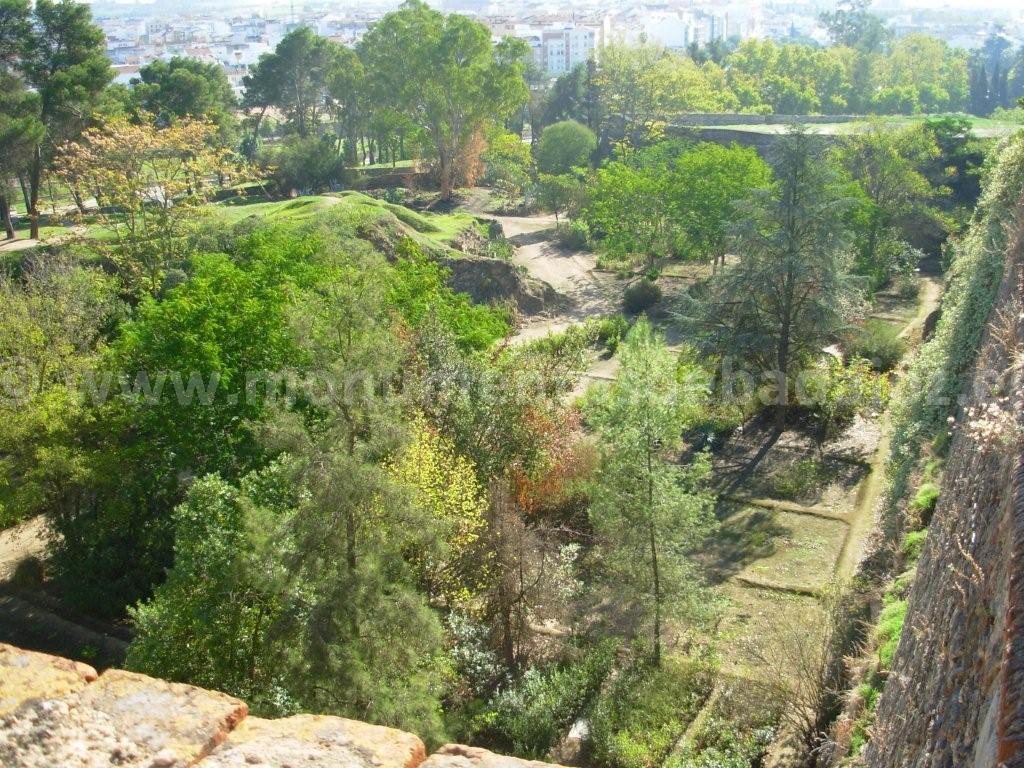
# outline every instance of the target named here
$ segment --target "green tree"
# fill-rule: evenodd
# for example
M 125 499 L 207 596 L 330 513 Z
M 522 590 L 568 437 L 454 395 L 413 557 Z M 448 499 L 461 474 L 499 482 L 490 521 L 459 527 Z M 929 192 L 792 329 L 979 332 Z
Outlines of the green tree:
M 704 382 L 690 370 L 680 381 L 675 360 L 643 318 L 632 328 L 620 350 L 622 364 L 616 381 L 597 395 L 589 415 L 601 438 L 601 458 L 591 497 L 590 519 L 599 538 L 602 563 L 607 568 L 613 588 L 624 591 L 626 601 L 644 627 L 650 622 L 654 664 L 661 665 L 663 638 L 668 620 L 693 618 L 701 614 L 699 575 L 689 557 L 714 527 L 712 497 L 705 488 L 710 466 L 703 456 L 684 468 L 673 461 L 673 452 L 679 450 L 682 433 L 700 407 L 706 395 Z
M 174 120 L 186 117 L 209 120 L 226 132 L 232 127 L 237 100 L 222 67 L 218 64 L 187 57 L 174 57 L 168 61 L 157 60 L 141 68 L 138 78 L 133 80 L 132 95 L 141 109 L 155 116 L 161 125 L 166 125 Z
M 46 459 L 56 477 L 39 503 L 49 516 L 55 578 L 71 601 L 111 615 L 148 594 L 171 562 L 173 539 L 173 509 L 182 501 L 190 479 L 214 472 L 233 482 L 266 459 L 256 434 L 277 381 L 270 375 L 301 362 L 287 311 L 301 276 L 307 272 L 312 241 L 261 232 L 235 244 L 232 255 L 193 256 L 190 277 L 161 299 L 145 296 L 109 351 L 84 380 L 85 409 L 70 437 Z
M 260 123 L 269 108 L 274 107 L 282 111 L 301 138 L 318 132 L 319 123 L 328 105 L 328 86 L 340 63 L 340 46 L 318 35 L 307 27 L 300 27 L 285 35 L 272 53 L 262 55 L 250 74 L 243 79 L 245 90 L 243 104 L 247 109 L 259 109 L 252 136 L 258 136 Z
M 885 49 L 892 36 L 882 19 L 870 12 L 871 0 L 842 0 L 835 11 L 823 13 L 820 18 L 830 36 L 835 43 L 870 53 L 880 52 Z
M 166 578 L 149 601 L 139 604 L 128 611 L 136 632 L 126 656 L 125 667 L 162 678 L 214 688 L 244 697 L 257 713 L 279 714 L 295 701 L 288 691 L 285 662 L 290 658 L 273 634 L 288 606 L 280 563 L 268 532 L 278 528 L 297 501 L 283 464 L 276 464 L 263 471 L 246 476 L 237 488 L 215 474 L 198 479 L 189 489 L 185 500 L 174 512 L 174 560 Z
M 641 263 L 651 268 L 658 259 L 675 255 L 678 242 L 678 232 L 668 206 L 666 191 L 668 173 L 666 169 L 652 166 L 635 167 L 622 162 L 612 162 L 597 171 L 587 190 L 587 201 L 579 214 L 598 241 L 600 249 L 613 260 L 628 263 Z
M 932 134 L 918 126 L 897 130 L 877 122 L 870 129 L 848 137 L 837 151 L 837 159 L 856 182 L 861 193 L 860 204 L 852 211 L 850 220 L 854 229 L 858 273 L 870 276 L 876 285 L 884 284 L 896 273 L 912 269 L 914 264 L 901 263 L 900 255 L 908 250 L 902 243 L 901 222 L 914 213 L 928 213 L 930 204 L 943 190 L 932 185 L 920 170 L 939 156 L 939 149 Z
M 488 124 L 501 122 L 516 112 L 527 100 L 527 92 L 523 77 L 525 42 L 508 38 L 494 45 L 488 27 L 459 14 L 443 15 L 419 0 L 408 0 L 400 9 L 384 16 L 360 42 L 359 53 L 374 82 L 374 93 L 388 95 L 382 106 L 391 106 L 407 114 L 412 122 L 423 129 L 427 144 L 436 162 L 442 200 L 450 199 L 456 185 L 469 167 L 475 163 L 474 148 Z
M 550 175 L 543 174 L 539 176 L 537 193 L 539 202 L 542 208 L 553 213 L 558 224 L 559 215 L 568 212 L 570 216 L 578 207 L 583 194 L 583 185 L 581 181 L 571 174 L 557 175 Z
M 585 126 L 573 120 L 568 120 L 546 126 L 534 150 L 539 171 L 543 173 L 555 175 L 568 173 L 575 168 L 589 168 L 592 156 L 597 147 L 597 139 L 593 132 Z
M 708 292 L 694 312 L 702 327 L 701 343 L 710 351 L 750 363 L 771 379 L 775 388 L 776 424 L 781 431 L 785 427 L 789 389 L 794 365 L 817 358 L 859 307 L 861 293 L 849 274 L 850 261 L 848 233 L 843 222 L 850 203 L 842 195 L 835 172 L 825 160 L 814 138 L 796 126 L 778 143 L 775 166 L 778 183 L 769 189 L 758 191 L 742 205 L 735 233 L 735 249 L 741 260 L 718 273 L 711 281 Z
M 208 182 L 209 177 L 224 179 L 245 173 L 229 157 L 226 150 L 217 147 L 215 124 L 184 117 L 162 129 L 149 124 L 133 124 L 120 117 L 84 131 L 77 143 L 62 147 L 58 156 L 60 176 L 71 186 L 79 185 L 91 191 L 104 206 L 96 215 L 99 223 L 113 235 L 109 252 L 130 292 L 157 294 L 170 268 L 181 265 L 193 248 L 192 236 L 198 229 L 214 189 Z
M 92 23 L 90 6 L 68 0 L 38 0 L 32 9 L 29 24 L 24 15 L 28 6 L 19 0 L 4 0 L 5 10 L 0 15 L 17 18 L 16 27 L 24 32 L 17 42 L 18 53 L 12 67 L 34 90 L 39 100 L 39 119 L 44 129 L 41 140 L 36 143 L 28 170 L 28 211 L 31 222 L 31 237 L 39 237 L 39 198 L 44 176 L 52 161 L 55 148 L 67 141 L 73 140 L 88 126 L 103 91 L 113 76 L 104 48 L 102 31 Z
M 753 190 L 767 188 L 772 181 L 771 169 L 752 148 L 743 148 L 734 144 L 727 147 L 712 143 L 699 143 L 678 156 L 671 168 L 671 175 L 667 187 L 667 195 L 673 218 L 685 234 L 687 250 L 699 258 L 709 258 L 716 264 L 724 261 L 728 230 L 736 217 L 737 207 Z
M 26 89 L 20 79 L 0 70 L 0 215 L 7 239 L 14 239 L 15 233 L 11 216 L 10 182 L 12 178 L 22 177 L 31 166 L 34 151 L 43 139 L 46 130 L 39 119 L 39 101 L 37 96 Z
M 668 120 L 687 112 L 704 112 L 727 111 L 739 106 L 732 92 L 714 87 L 705 70 L 695 64 L 689 57 L 675 54 L 662 47 L 645 42 L 639 46 L 607 45 L 603 50 L 595 81 L 600 93 L 602 123 L 599 132 L 602 141 L 621 138 L 628 147 L 635 148 L 661 138 Z
M 506 131 L 494 131 L 488 141 L 488 147 L 482 156 L 485 166 L 484 182 L 491 184 L 512 206 L 517 203 L 532 180 L 535 169 L 529 146 L 523 142 L 519 135 Z

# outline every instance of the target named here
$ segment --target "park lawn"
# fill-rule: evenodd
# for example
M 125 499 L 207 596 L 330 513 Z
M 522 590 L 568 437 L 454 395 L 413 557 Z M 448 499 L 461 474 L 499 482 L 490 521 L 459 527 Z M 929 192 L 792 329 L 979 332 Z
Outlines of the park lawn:
M 350 170 L 376 170 L 380 169 L 387 170 L 400 170 L 415 167 L 418 161 L 413 159 L 408 159 L 404 160 L 399 160 L 392 163 L 391 161 L 360 165 L 350 166 Z

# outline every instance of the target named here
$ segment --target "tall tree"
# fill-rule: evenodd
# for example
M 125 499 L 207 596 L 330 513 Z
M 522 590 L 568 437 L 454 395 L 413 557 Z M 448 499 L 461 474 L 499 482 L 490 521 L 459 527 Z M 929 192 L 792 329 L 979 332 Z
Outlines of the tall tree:
M 39 119 L 45 131 L 40 141 L 36 143 L 28 170 L 29 199 L 28 204 L 32 237 L 37 238 L 39 234 L 39 198 L 44 175 L 48 169 L 56 147 L 75 138 L 88 126 L 103 90 L 114 76 L 105 53 L 103 32 L 92 22 L 90 6 L 70 0 L 38 0 L 32 9 L 31 22 L 27 28 L 21 16 L 20 28 L 30 30 L 21 37 L 14 68 L 36 92 L 39 98 Z M 12 3 L 27 8 L 17 0 L 2 0 L 7 4 Z
M 157 60 L 141 68 L 138 79 L 133 80 L 133 96 L 141 108 L 155 116 L 161 125 L 166 125 L 174 120 L 186 117 L 209 120 L 225 131 L 233 124 L 237 100 L 221 65 L 186 57 L 174 57 L 169 61 Z
M 675 359 L 644 318 L 633 327 L 620 350 L 622 364 L 615 382 L 599 392 L 589 415 L 601 438 L 601 458 L 593 490 L 590 517 L 596 532 L 613 588 L 624 591 L 626 603 L 645 630 L 649 623 L 654 663 L 660 666 L 666 623 L 669 619 L 692 618 L 699 615 L 700 581 L 689 557 L 714 527 L 711 496 L 705 488 L 710 466 L 703 455 L 684 468 L 674 461 L 682 433 L 701 406 L 706 394 L 701 378 L 687 375 L 681 384 Z
M 739 261 L 712 278 L 708 294 L 694 312 L 702 328 L 701 343 L 712 352 L 750 362 L 771 379 L 775 388 L 776 424 L 780 430 L 785 427 L 789 387 L 795 364 L 817 357 L 858 308 L 861 294 L 849 273 L 850 259 L 847 230 L 842 222 L 850 204 L 839 191 L 836 174 L 823 157 L 820 145 L 802 127 L 795 127 L 778 143 L 775 164 L 777 184 L 768 190 L 757 191 L 742 205 L 734 236 Z
M 45 131 L 39 117 L 39 98 L 26 89 L 20 78 L 0 70 L 0 215 L 7 239 L 14 239 L 15 233 L 11 216 L 11 205 L 10 192 L 12 179 L 22 176 L 30 167 L 35 149 L 43 139 Z
M 388 14 L 375 24 L 360 43 L 359 53 L 372 77 L 374 92 L 387 96 L 383 104 L 404 111 L 417 126 L 423 127 L 427 144 L 436 162 L 442 199 L 449 199 L 468 166 L 478 162 L 479 150 L 483 150 L 482 133 L 489 123 L 503 121 L 515 113 L 528 99 L 523 77 L 525 42 L 507 38 L 495 45 L 487 27 L 460 14 L 445 15 L 431 9 L 420 0 L 408 0 L 400 9 Z
M 258 110 L 253 136 L 258 135 L 260 123 L 268 108 L 276 107 L 284 113 L 299 135 L 304 137 L 317 132 L 318 123 L 328 106 L 328 86 L 340 62 L 340 46 L 318 35 L 308 27 L 301 27 L 288 33 L 278 44 L 274 52 L 262 55 L 250 74 L 244 78 L 245 96 L 242 104 L 247 108 Z
M 820 18 L 833 41 L 838 44 L 848 46 L 869 53 L 881 52 L 892 38 L 892 34 L 881 18 L 869 11 L 873 0 L 841 0 L 835 11 L 823 13 Z
M 903 234 L 899 227 L 902 220 L 915 213 L 928 213 L 928 206 L 943 191 L 933 186 L 922 170 L 940 154 L 932 133 L 916 126 L 897 130 L 876 122 L 870 129 L 847 138 L 835 154 L 838 160 L 858 185 L 862 197 L 851 218 L 857 252 L 857 271 L 872 278 L 876 285 L 883 284 L 896 273 L 913 268 L 914 264 L 900 264 L 900 252 L 908 252 L 903 243 Z

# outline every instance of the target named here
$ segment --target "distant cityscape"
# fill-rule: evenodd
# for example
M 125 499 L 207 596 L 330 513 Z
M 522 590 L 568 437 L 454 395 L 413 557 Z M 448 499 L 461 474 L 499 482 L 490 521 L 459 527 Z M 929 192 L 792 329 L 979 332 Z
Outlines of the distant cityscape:
M 818 16 L 833 3 L 796 0 L 789 2 L 667 2 L 646 4 L 632 0 L 582 0 L 569 6 L 554 2 L 529 2 L 516 5 L 482 0 L 452 0 L 430 4 L 444 11 L 464 13 L 486 23 L 497 37 L 519 37 L 529 44 L 538 70 L 553 78 L 598 55 L 603 46 L 613 42 L 636 43 L 644 39 L 676 50 L 720 40 L 756 38 L 827 44 L 828 38 Z M 107 52 L 114 65 L 117 82 L 128 84 L 148 62 L 181 55 L 221 65 L 237 93 L 242 91 L 242 79 L 263 54 L 271 52 L 286 33 L 297 26 L 308 26 L 319 34 L 344 45 L 355 45 L 375 21 L 398 6 L 398 2 L 359 3 L 358 7 L 312 2 L 218 5 L 206 2 L 181 5 L 159 0 L 153 3 L 94 3 L 93 12 L 106 37 Z M 999 34 L 1015 47 L 1024 42 L 1024 5 L 1016 9 L 975 10 L 912 8 L 896 2 L 875 4 L 873 10 L 883 16 L 897 37 L 921 31 L 965 49 L 978 49 L 991 34 Z

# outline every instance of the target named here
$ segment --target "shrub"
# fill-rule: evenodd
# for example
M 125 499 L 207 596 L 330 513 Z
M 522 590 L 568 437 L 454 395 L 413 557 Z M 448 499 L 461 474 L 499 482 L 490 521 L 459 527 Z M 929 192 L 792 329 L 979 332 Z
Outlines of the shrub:
M 901 275 L 894 279 L 892 287 L 894 293 L 901 298 L 906 300 L 917 299 L 920 293 L 920 283 L 911 276 Z
M 935 509 L 941 492 L 939 486 L 934 483 L 927 482 L 920 487 L 910 503 L 911 509 L 919 515 L 924 520 L 929 519 Z
M 591 718 L 590 740 L 595 764 L 611 768 L 654 768 L 661 765 L 678 738 L 697 714 L 710 693 L 714 680 L 714 670 L 707 662 L 666 659 L 660 669 L 641 662 L 624 671 L 597 704 Z
M 589 248 L 589 231 L 586 222 L 576 219 L 567 223 L 563 222 L 558 225 L 556 229 L 556 235 L 559 242 L 563 247 L 573 250 L 583 250 Z
M 906 349 L 906 342 L 899 337 L 897 328 L 884 321 L 874 319 L 866 321 L 864 326 L 856 331 L 846 345 L 847 358 L 861 358 L 869 361 L 876 371 L 884 372 L 892 370 L 904 356 Z
M 546 668 L 532 667 L 512 685 L 499 691 L 492 700 L 486 712 L 477 719 L 485 725 L 485 736 L 501 747 L 524 757 L 544 757 L 575 719 L 594 698 L 610 671 L 615 658 L 616 644 L 612 641 L 606 641 L 580 653 L 578 657 L 563 664 Z
M 920 558 L 927 535 L 927 529 L 909 532 L 904 539 L 902 546 L 902 552 L 905 558 L 908 563 L 914 563 Z
M 598 344 L 606 348 L 609 353 L 614 354 L 620 341 L 624 338 L 629 328 L 629 322 L 620 315 L 613 315 L 596 321 L 595 339 Z
M 539 137 L 535 151 L 537 166 L 542 173 L 551 174 L 565 174 L 577 167 L 589 167 L 591 156 L 597 147 L 597 139 L 593 131 L 572 119 L 552 124 L 545 128 Z
M 875 631 L 875 635 L 879 645 L 879 659 L 882 667 L 886 669 L 890 668 L 898 645 L 906 614 L 908 604 L 906 600 L 889 598 L 881 613 Z
M 623 307 L 628 314 L 638 314 L 648 309 L 657 303 L 662 297 L 661 289 L 653 282 L 646 277 L 629 286 L 624 292 L 623 301 Z
M 738 732 L 729 721 L 712 718 L 708 725 L 714 733 L 713 743 L 700 748 L 686 745 L 679 755 L 671 755 L 665 764 L 665 768 L 747 768 L 758 763 L 774 738 L 774 729 L 767 727 L 759 728 L 747 733 Z
M 343 160 L 332 143 L 327 137 L 322 138 L 290 136 L 279 146 L 263 150 L 257 159 L 259 165 L 272 169 L 274 180 L 282 194 L 293 190 L 318 192 L 344 181 L 346 171 Z
M 34 589 L 42 586 L 45 575 L 45 570 L 43 561 L 39 558 L 34 556 L 23 558 L 16 566 L 12 575 L 12 580 L 15 585 L 21 588 L 30 589 Z

